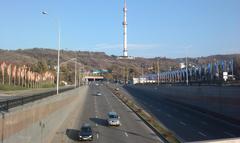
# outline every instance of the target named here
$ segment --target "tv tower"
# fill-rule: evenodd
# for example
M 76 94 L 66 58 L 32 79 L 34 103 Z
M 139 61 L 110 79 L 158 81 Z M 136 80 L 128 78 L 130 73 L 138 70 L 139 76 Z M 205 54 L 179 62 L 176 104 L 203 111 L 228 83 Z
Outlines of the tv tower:
M 124 35 L 123 44 L 123 56 L 126 57 L 128 56 L 127 43 L 127 7 L 126 0 L 124 0 L 124 6 L 123 10 L 124 14 L 124 19 L 122 25 L 123 23 L 123 37 Z

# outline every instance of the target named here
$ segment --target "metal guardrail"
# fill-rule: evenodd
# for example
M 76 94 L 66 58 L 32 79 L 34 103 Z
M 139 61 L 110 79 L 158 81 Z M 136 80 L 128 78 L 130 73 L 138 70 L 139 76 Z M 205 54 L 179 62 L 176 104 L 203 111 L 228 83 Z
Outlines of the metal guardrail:
M 6 100 L 4 101 L 0 101 L 0 111 L 6 111 L 10 109 L 11 108 L 17 107 L 18 106 L 23 105 L 27 103 L 35 101 L 41 99 L 54 95 L 56 95 L 56 90 L 51 90 L 53 91 L 42 92 L 44 93 L 38 93 L 31 96 L 25 96 L 13 99 Z M 74 89 L 74 87 L 71 87 L 67 88 L 59 89 L 59 93 L 69 90 Z

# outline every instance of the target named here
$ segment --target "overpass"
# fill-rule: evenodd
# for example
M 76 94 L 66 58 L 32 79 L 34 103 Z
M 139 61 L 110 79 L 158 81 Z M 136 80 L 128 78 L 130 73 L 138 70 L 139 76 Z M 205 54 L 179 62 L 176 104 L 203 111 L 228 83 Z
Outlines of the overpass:
M 103 80 L 105 78 L 102 76 L 86 76 L 84 77 L 85 81 L 96 81 Z

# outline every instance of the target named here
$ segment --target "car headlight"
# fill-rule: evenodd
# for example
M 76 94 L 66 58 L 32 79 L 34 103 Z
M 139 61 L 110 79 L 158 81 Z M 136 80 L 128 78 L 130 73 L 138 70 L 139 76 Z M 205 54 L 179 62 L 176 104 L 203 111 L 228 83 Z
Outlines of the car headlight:
M 82 136 L 78 136 L 81 138 L 82 138 Z

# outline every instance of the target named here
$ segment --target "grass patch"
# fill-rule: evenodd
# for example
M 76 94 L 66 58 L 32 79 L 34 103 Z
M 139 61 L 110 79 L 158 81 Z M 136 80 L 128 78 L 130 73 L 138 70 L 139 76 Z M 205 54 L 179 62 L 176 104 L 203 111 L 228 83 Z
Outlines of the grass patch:
M 9 91 L 24 90 L 31 89 L 33 88 L 28 88 L 16 85 L 14 86 L 15 85 L 11 85 L 5 84 L 7 85 L 0 84 L 0 90 L 5 91 Z M 52 83 L 43 83 L 37 88 L 52 88 L 56 87 L 56 85 Z
M 52 88 L 56 86 L 55 84 L 51 83 L 44 83 L 40 85 L 40 88 Z
M 10 91 L 21 90 L 25 90 L 28 89 L 20 86 L 7 85 L 4 85 L 0 84 L 0 90 L 6 91 Z

